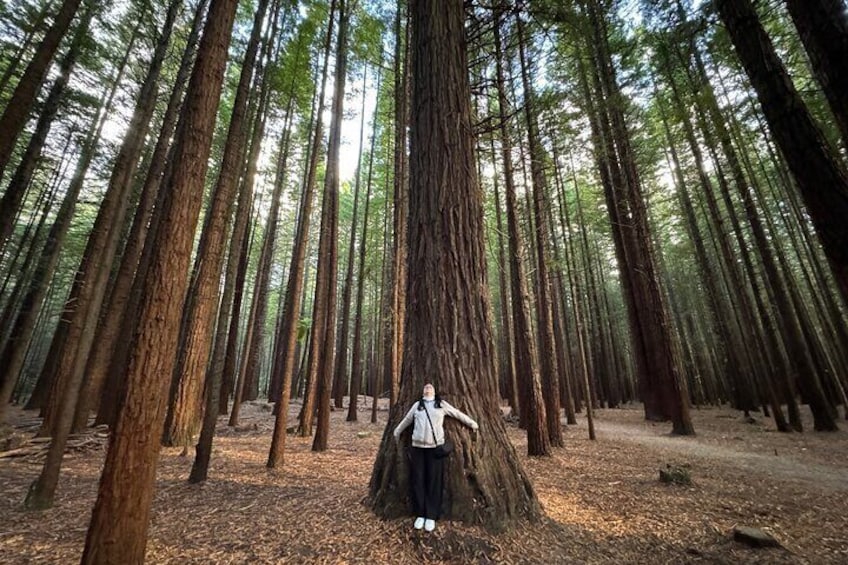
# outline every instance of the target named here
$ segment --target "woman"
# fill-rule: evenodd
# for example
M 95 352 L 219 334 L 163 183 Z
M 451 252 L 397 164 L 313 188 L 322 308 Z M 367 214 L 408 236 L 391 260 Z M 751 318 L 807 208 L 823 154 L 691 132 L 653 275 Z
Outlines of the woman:
M 442 491 L 443 458 L 435 458 L 435 448 L 445 443 L 443 424 L 445 415 L 455 418 L 473 430 L 478 430 L 478 425 L 473 419 L 436 396 L 434 385 L 428 383 L 423 387 L 423 398 L 414 404 L 403 419 L 394 430 L 394 439 L 399 442 L 400 435 L 410 424 L 414 422 L 410 455 L 410 465 L 412 478 L 414 511 L 417 517 L 413 527 L 418 530 L 423 528 L 429 532 L 433 531 L 441 511 Z

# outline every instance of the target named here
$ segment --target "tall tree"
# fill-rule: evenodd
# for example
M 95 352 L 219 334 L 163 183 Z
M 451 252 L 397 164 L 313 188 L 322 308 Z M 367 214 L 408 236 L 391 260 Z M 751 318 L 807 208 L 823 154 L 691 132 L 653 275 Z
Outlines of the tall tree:
M 775 140 L 780 148 L 795 179 L 844 297 L 848 298 L 848 224 L 844 220 L 848 215 L 848 172 L 828 145 L 821 130 L 815 122 L 788 74 L 760 20 L 751 0 L 716 0 L 716 6 L 738 55 L 758 96 L 761 107 Z
M 362 383 L 362 334 L 364 297 L 366 277 L 366 268 L 365 264 L 367 248 L 368 225 L 373 181 L 374 155 L 376 146 L 377 128 L 377 115 L 379 100 L 378 95 L 373 117 L 369 155 L 368 174 L 366 185 L 365 206 L 362 225 L 362 235 L 360 239 L 356 304 L 355 308 L 351 368 L 350 398 L 347 418 L 349 422 L 358 420 L 357 411 L 358 398 Z M 380 88 L 382 76 L 382 67 L 378 63 L 378 70 L 376 86 L 376 92 L 380 93 Z M 360 176 L 357 170 L 357 182 Z
M 689 400 L 686 382 L 681 377 L 673 327 L 670 321 L 668 304 L 660 284 L 656 254 L 648 220 L 645 199 L 632 145 L 631 135 L 624 116 L 625 102 L 617 79 L 610 48 L 606 18 L 599 0 L 588 0 L 584 2 L 591 32 L 587 39 L 592 55 L 593 78 L 598 99 L 596 121 L 599 127 L 597 139 L 603 145 L 595 149 L 604 152 L 601 175 L 606 177 L 604 184 L 613 230 L 620 230 L 623 247 L 618 258 L 629 282 L 626 292 L 631 325 L 631 335 L 637 349 L 637 362 L 640 366 L 640 393 L 645 404 L 646 417 L 654 419 L 671 419 L 674 433 L 685 435 L 694 434 L 689 409 Z
M 424 380 L 433 378 L 442 395 L 455 400 L 460 409 L 479 418 L 481 437 L 474 443 L 468 433 L 448 425 L 447 431 L 465 457 L 449 459 L 445 471 L 445 491 L 452 504 L 446 516 L 498 528 L 519 519 L 538 518 L 540 510 L 535 494 L 506 435 L 498 404 L 486 277 L 482 200 L 474 166 L 474 146 L 471 134 L 470 99 L 464 33 L 464 8 L 461 0 L 437 2 L 414 2 L 411 7 L 411 38 L 412 83 L 409 216 L 409 267 L 405 351 L 399 400 L 392 409 L 370 481 L 368 504 L 377 513 L 388 518 L 406 514 L 408 469 L 399 444 L 393 440 L 392 429 L 403 416 L 407 406 L 419 397 Z M 447 119 L 455 127 L 444 127 Z
M 156 103 L 159 78 L 168 47 L 172 30 L 181 6 L 179 1 L 171 0 L 162 31 L 158 35 L 157 44 L 140 90 L 127 131 L 113 165 L 108 186 L 90 234 L 72 286 L 69 303 L 65 305 L 63 318 L 70 326 L 60 354 L 59 368 L 55 378 L 57 383 L 80 383 L 76 388 L 82 390 L 82 383 L 90 377 L 85 370 L 94 339 L 114 260 L 120 243 L 125 218 L 130 205 L 132 183 L 141 155 Z M 77 402 L 70 404 L 72 410 L 79 415 L 78 427 L 84 426 L 88 418 L 88 409 L 77 411 Z M 68 385 L 60 389 L 76 397 L 80 394 Z
M 495 10 L 494 31 L 497 93 L 500 124 L 501 147 L 504 176 L 508 236 L 510 280 L 511 286 L 513 323 L 515 336 L 515 365 L 521 416 L 527 431 L 528 445 L 528 455 L 541 456 L 550 454 L 551 438 L 547 431 L 546 409 L 542 389 L 536 345 L 533 333 L 523 254 L 523 243 L 519 226 L 517 197 L 513 173 L 511 133 L 509 123 L 510 105 L 507 97 L 503 70 L 504 60 L 500 30 L 502 23 L 502 9 Z
M 386 291 L 389 297 L 384 303 L 384 319 L 386 327 L 383 337 L 384 373 L 383 382 L 389 384 L 390 404 L 394 404 L 397 400 L 403 352 L 405 305 L 406 270 L 408 206 L 408 182 L 406 149 L 407 141 L 406 135 L 408 120 L 408 78 L 409 22 L 403 15 L 407 8 L 409 2 L 397 1 L 395 23 L 394 102 L 394 131 L 393 222 L 393 236 L 391 254 L 391 268 L 387 282 L 388 286 Z
M 352 294 L 356 240 L 356 234 L 360 197 L 360 176 L 362 156 L 364 146 L 365 108 L 367 88 L 367 66 L 364 67 L 363 77 L 359 146 L 357 158 L 357 164 L 354 176 L 354 200 L 345 276 L 342 293 L 341 305 L 341 314 L 337 331 L 338 345 L 334 369 L 333 388 L 333 395 L 334 407 L 339 409 L 343 408 L 343 399 L 348 380 L 347 376 L 348 360 L 348 338 L 350 323 L 350 311 Z M 350 394 L 352 400 L 354 393 Z
M 848 150 L 848 19 L 844 0 L 784 0 L 806 50 L 816 77 L 828 101 L 842 137 L 843 146 Z
M 334 25 L 334 13 L 336 9 L 336 0 L 331 0 L 323 49 L 323 64 L 320 81 L 321 87 L 315 117 L 315 124 L 310 146 L 309 159 L 290 265 L 283 314 L 283 321 L 277 336 L 278 345 L 275 349 L 272 373 L 280 382 L 280 399 L 272 399 L 278 402 L 276 419 L 268 460 L 266 464 L 269 469 L 281 466 L 283 462 L 287 427 L 288 408 L 297 352 L 296 346 L 301 312 L 301 297 L 304 287 L 306 256 L 308 244 L 314 191 L 323 132 L 323 113 L 325 105 L 325 93 Z
M 158 242 L 147 242 L 156 247 L 152 264 L 145 277 L 137 333 L 128 367 L 125 397 L 110 442 L 81 562 L 85 564 L 106 563 L 143 563 L 155 475 L 170 378 L 173 372 L 179 329 L 181 305 L 189 284 L 187 273 L 201 202 L 196 196 L 202 188 L 207 168 L 216 113 L 237 2 L 233 0 L 213 0 L 186 96 L 185 110 L 174 156 L 174 174 L 166 189 L 168 194 Z
M 90 7 L 82 17 L 69 47 L 59 66 L 59 73 L 48 94 L 38 118 L 35 129 L 0 202 L 0 253 L 4 250 L 7 242 L 14 229 L 14 216 L 19 210 L 21 202 L 30 183 L 54 120 L 67 90 L 68 82 L 79 57 L 84 51 L 90 23 L 94 12 Z
M 31 109 L 57 49 L 80 5 L 82 0 L 64 0 L 55 17 L 52 24 L 38 46 L 34 55 L 21 77 L 0 118 L 0 179 L 9 161 L 17 139 L 25 125 Z M 0 226 L 3 232 L 9 231 L 4 227 Z
M 312 447 L 313 451 L 323 451 L 327 449 L 330 420 L 330 400 L 335 361 L 338 259 L 339 167 L 341 136 L 347 68 L 349 19 L 357 1 L 339 0 L 339 26 L 336 50 L 336 62 L 333 98 L 322 208 L 321 232 L 319 242 L 318 265 L 313 314 L 313 346 L 310 352 L 318 362 L 315 366 L 313 376 L 317 381 L 317 405 L 318 425 Z M 311 419 L 311 413 L 307 412 L 304 402 L 304 417 Z
M 235 202 L 239 177 L 245 157 L 249 127 L 248 99 L 257 61 L 264 20 L 270 0 L 260 0 L 256 8 L 251 34 L 242 65 L 218 178 L 199 244 L 190 292 L 186 297 L 185 325 L 182 329 L 185 341 L 179 354 L 171 389 L 172 399 L 166 423 L 164 442 L 169 445 L 187 446 L 199 429 L 202 404 L 203 381 L 208 363 L 214 328 L 213 324 L 219 300 L 220 277 L 224 256 L 224 248 L 228 238 L 231 212 Z
M 130 39 L 121 59 L 117 64 L 114 82 L 101 98 L 100 105 L 83 144 L 73 177 L 67 190 L 76 200 L 81 191 L 91 164 L 101 143 L 100 136 L 108 116 L 112 109 L 116 93 L 126 70 L 128 61 L 139 32 L 140 24 L 136 24 L 130 33 Z M 60 345 L 64 343 L 62 329 L 67 330 L 70 326 L 63 317 L 60 321 L 58 330 L 51 343 L 51 352 L 54 356 L 44 365 L 52 365 L 54 371 L 44 370 L 39 378 L 45 380 L 46 390 L 51 391 L 49 407 L 53 410 L 47 413 L 42 424 L 41 433 L 49 434 L 60 410 L 60 404 L 66 402 L 75 402 L 78 386 L 67 388 L 67 379 L 60 381 L 54 377 L 60 365 Z M 64 448 L 59 448 L 60 440 L 54 439 L 51 446 L 52 456 L 45 463 L 37 490 L 42 491 L 32 499 L 35 506 L 50 506 L 58 477 L 58 472 Z M 22 333 L 17 336 L 18 346 L 26 348 L 31 337 L 32 333 Z M 33 302 L 34 311 L 29 314 L 37 316 L 42 304 L 38 302 Z M 18 372 L 21 368 L 11 364 L 6 370 Z M 49 279 L 55 266 L 55 262 L 45 275 Z M 46 253 L 41 256 L 46 261 L 50 261 Z M 35 286 L 48 281 L 34 281 Z M 70 217 L 63 217 L 61 221 L 70 221 Z M 74 204 L 69 213 L 73 216 Z M 70 295 L 75 295 L 73 286 Z M 66 387 L 70 394 L 65 395 Z M 43 497 L 43 501 L 35 501 Z
M 557 366 L 550 266 L 551 261 L 549 247 L 550 231 L 545 212 L 550 206 L 547 194 L 548 189 L 545 171 L 545 151 L 541 143 L 534 89 L 529 77 L 530 71 L 527 53 L 525 25 L 520 12 L 516 12 L 516 21 L 522 82 L 524 93 L 524 109 L 529 150 L 533 194 L 532 207 L 534 224 L 533 237 L 535 244 L 537 286 L 536 300 L 539 361 L 544 396 L 547 427 L 551 445 L 558 448 L 564 444 L 560 411 L 559 372 L 564 369 Z
M 98 326 L 94 341 L 98 346 L 90 353 L 86 369 L 87 378 L 81 393 L 74 425 L 76 431 L 86 422 L 89 410 L 99 408 L 100 399 L 107 382 L 119 381 L 121 370 L 108 371 L 113 355 L 123 356 L 121 344 L 130 340 L 133 324 L 125 322 L 128 310 L 135 310 L 130 304 L 137 301 L 130 295 L 150 226 L 163 178 L 169 176 L 171 168 L 166 166 L 169 161 L 168 156 L 182 101 L 202 26 L 202 19 L 209 1 L 203 0 L 196 5 L 186 43 L 150 160 L 150 164 L 144 179 L 133 219 L 115 278 L 103 307 L 104 314 Z M 98 409 L 98 424 L 103 423 Z

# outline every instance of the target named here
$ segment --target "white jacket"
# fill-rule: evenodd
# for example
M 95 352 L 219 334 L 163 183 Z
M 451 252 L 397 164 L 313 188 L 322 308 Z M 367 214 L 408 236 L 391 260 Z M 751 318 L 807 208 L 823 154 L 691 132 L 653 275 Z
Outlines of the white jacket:
M 445 443 L 445 437 L 443 425 L 445 415 L 450 416 L 460 421 L 467 426 L 474 430 L 478 430 L 478 424 L 471 418 L 442 399 L 441 406 L 437 408 L 434 400 L 423 400 L 424 409 L 419 409 L 419 401 L 415 402 L 403 419 L 394 430 L 394 436 L 397 440 L 400 435 L 410 424 L 414 422 L 412 441 L 413 447 L 432 448 Z M 432 420 L 432 428 L 429 424 Z

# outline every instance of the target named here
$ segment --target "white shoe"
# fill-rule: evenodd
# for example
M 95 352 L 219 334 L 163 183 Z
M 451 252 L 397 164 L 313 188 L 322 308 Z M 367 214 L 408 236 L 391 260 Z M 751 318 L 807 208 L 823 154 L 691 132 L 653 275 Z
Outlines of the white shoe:
M 421 530 L 425 525 L 425 518 L 423 517 L 417 517 L 414 523 L 414 529 L 419 530 Z
M 427 519 L 424 523 L 424 528 L 427 532 L 431 532 L 435 529 L 436 525 L 436 524 L 435 520 L 429 519 Z

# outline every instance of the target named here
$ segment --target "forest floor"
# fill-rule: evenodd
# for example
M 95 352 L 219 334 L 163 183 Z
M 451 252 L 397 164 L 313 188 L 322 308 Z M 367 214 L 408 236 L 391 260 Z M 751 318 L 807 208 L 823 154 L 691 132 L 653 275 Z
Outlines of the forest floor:
M 378 424 L 370 424 L 370 397 L 359 412 L 360 423 L 344 423 L 346 410 L 333 412 L 329 451 L 311 453 L 311 439 L 288 436 L 284 471 L 273 475 L 264 468 L 274 421 L 266 404 L 253 402 L 243 407 L 240 427 L 231 430 L 220 420 L 208 481 L 201 486 L 186 483 L 193 457 L 180 456 L 180 449 L 163 449 L 159 465 L 146 562 L 160 564 L 219 563 L 652 563 L 848 563 L 848 424 L 838 433 L 779 434 L 759 413 L 751 424 L 738 413 L 724 408 L 692 410 L 697 437 L 671 437 L 668 424 L 646 424 L 639 406 L 596 411 L 597 441 L 588 441 L 585 418 L 565 430 L 565 445 L 551 457 L 527 459 L 525 434 L 512 425 L 508 430 L 547 515 L 541 522 L 522 524 L 496 535 L 474 527 L 443 520 L 432 534 L 412 530 L 412 519 L 381 521 L 362 504 L 388 412 L 378 411 Z M 0 458 L 0 564 L 79 563 L 105 451 L 105 441 L 92 432 L 92 441 L 81 440 L 66 457 L 54 509 L 29 513 L 21 507 L 28 484 L 39 475 L 43 454 Z M 785 548 L 753 549 L 732 540 L 735 525 L 756 526 L 774 535 Z M 660 483 L 657 472 L 668 464 L 687 467 L 693 481 L 690 486 Z M 17 412 L 21 423 L 33 417 Z

